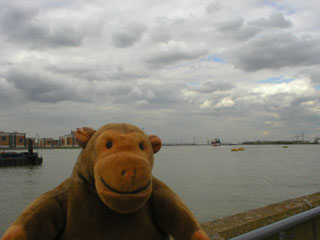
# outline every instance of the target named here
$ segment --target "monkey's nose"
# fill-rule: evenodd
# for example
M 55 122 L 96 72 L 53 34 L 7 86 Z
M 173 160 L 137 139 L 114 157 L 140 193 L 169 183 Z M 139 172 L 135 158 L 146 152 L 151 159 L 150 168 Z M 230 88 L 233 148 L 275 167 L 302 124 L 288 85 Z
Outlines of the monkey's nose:
M 122 175 L 125 179 L 129 179 L 135 177 L 136 173 L 136 170 L 132 169 L 123 169 L 121 173 Z

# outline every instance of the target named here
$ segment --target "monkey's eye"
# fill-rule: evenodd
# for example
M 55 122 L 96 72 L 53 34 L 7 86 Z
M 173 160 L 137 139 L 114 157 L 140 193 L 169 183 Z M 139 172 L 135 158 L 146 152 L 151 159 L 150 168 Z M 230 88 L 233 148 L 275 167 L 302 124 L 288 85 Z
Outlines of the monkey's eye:
M 106 145 L 106 146 L 108 149 L 112 148 L 113 143 L 111 142 L 113 141 L 108 141 Z
M 139 147 L 143 152 L 144 148 L 144 147 L 143 143 L 141 143 L 140 142 Z

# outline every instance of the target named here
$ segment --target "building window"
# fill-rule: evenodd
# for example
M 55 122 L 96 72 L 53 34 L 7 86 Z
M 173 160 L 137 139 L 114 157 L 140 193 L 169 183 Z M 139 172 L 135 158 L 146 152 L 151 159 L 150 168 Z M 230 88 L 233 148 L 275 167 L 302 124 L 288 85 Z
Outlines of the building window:
M 6 136 L 2 136 L 2 141 L 6 141 L 7 140 Z
M 24 142 L 23 141 L 22 137 L 21 139 L 20 137 L 18 141 L 20 142 L 18 143 L 20 143 Z

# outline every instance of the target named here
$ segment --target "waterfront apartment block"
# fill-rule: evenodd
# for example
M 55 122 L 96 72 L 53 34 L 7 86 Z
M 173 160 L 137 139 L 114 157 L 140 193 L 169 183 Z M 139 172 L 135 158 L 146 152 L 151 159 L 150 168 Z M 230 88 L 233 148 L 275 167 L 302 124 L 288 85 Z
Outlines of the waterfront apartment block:
M 39 147 L 43 148 L 48 147 L 53 147 L 53 145 L 54 139 L 52 138 L 40 138 L 39 141 Z
M 26 145 L 26 133 L 12 132 L 0 132 L 0 148 L 24 148 Z
M 63 136 L 60 136 L 59 139 L 49 138 L 31 138 L 33 142 L 33 146 L 36 147 L 45 148 L 66 147 L 79 147 L 74 134 L 77 132 L 72 130 L 70 133 Z M 26 133 L 12 132 L 8 132 L 0 131 L 0 149 L 3 148 L 3 149 L 8 148 L 23 148 L 27 146 L 27 144 Z
M 38 147 L 45 148 L 59 147 L 59 141 L 52 138 L 40 138 L 39 141 L 38 145 L 40 146 Z
M 75 137 L 75 133 L 76 131 L 71 130 L 73 131 L 69 132 L 71 133 L 64 136 L 60 136 L 59 139 L 59 146 L 64 147 L 77 147 L 79 146 L 77 142 Z

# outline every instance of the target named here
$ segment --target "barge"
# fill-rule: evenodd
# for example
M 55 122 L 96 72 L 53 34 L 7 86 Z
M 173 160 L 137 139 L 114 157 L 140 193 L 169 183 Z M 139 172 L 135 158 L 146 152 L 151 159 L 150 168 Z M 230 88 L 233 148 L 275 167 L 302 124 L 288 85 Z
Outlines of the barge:
M 38 155 L 38 153 L 34 153 L 33 150 L 33 144 L 32 139 L 28 139 L 28 152 L 0 152 L 0 167 L 15 166 L 34 165 L 41 165 L 43 161 L 43 158 Z

